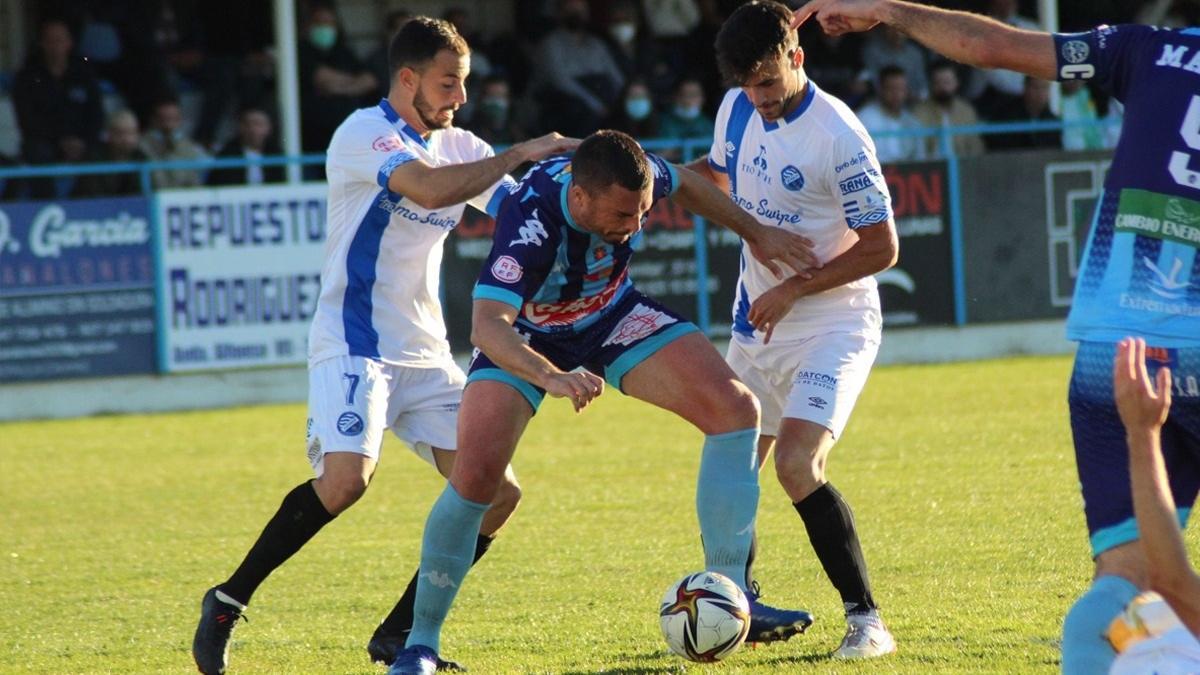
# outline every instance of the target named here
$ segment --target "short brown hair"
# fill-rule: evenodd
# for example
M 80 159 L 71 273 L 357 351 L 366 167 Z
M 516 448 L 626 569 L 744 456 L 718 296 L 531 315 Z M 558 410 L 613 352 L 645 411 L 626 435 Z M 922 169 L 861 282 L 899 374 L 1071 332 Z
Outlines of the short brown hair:
M 405 67 L 418 68 L 435 58 L 439 51 L 448 50 L 460 55 L 470 54 L 470 50 L 465 40 L 449 22 L 425 16 L 417 16 L 407 21 L 391 39 L 388 52 L 389 74 L 393 76 L 400 69 Z
M 740 7 L 724 22 L 715 40 L 717 63 L 723 78 L 729 86 L 739 86 L 747 81 L 763 64 L 781 54 L 797 44 L 796 33 L 790 26 L 792 12 L 783 4 L 770 0 L 755 0 Z

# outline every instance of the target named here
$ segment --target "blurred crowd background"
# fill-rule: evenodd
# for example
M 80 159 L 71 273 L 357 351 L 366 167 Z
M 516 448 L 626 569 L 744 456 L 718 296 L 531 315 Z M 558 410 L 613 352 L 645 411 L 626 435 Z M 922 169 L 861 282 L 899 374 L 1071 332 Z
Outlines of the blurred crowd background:
M 731 0 L 489 0 L 404 3 L 378 0 L 297 0 L 297 49 L 303 151 L 321 154 L 336 126 L 354 109 L 376 103 L 387 91 L 386 45 L 391 35 L 415 12 L 435 14 L 453 23 L 472 45 L 468 100 L 455 121 L 497 146 L 551 131 L 582 137 L 600 127 L 618 128 L 642 139 L 710 138 L 714 114 L 726 89 L 718 76 L 711 43 L 723 19 L 742 2 Z M 277 154 L 276 56 L 271 2 L 264 0 L 47 0 L 34 3 L 0 0 L 0 16 L 25 38 L 22 54 L 0 55 L 0 165 L 255 157 Z M 1036 120 L 1120 120 L 1121 106 L 1082 83 L 1063 85 L 1052 107 L 1051 85 L 1008 71 L 980 71 L 938 59 L 897 31 L 881 27 L 861 36 L 829 37 L 810 24 L 800 29 L 806 71 L 817 85 L 847 101 L 871 131 Z M 1135 22 L 1169 26 L 1200 25 L 1199 0 L 1060 0 L 1060 30 L 1084 30 L 1102 23 Z M 1061 131 L 954 137 L 954 152 L 967 156 L 1018 148 L 1104 149 L 1114 146 L 1119 125 L 1068 126 Z M 136 173 L 12 180 L 0 185 L 0 198 L 19 199 L 135 194 L 142 191 Z M 285 178 L 281 167 L 251 166 L 234 169 L 157 171 L 152 177 L 155 188 L 280 182 Z M 968 0 L 929 3 L 988 14 L 1013 25 L 1035 27 L 1036 2 L 1012 0 Z M 939 157 L 938 139 L 886 135 L 876 140 L 884 163 Z M 321 178 L 319 165 L 305 169 L 308 178 Z

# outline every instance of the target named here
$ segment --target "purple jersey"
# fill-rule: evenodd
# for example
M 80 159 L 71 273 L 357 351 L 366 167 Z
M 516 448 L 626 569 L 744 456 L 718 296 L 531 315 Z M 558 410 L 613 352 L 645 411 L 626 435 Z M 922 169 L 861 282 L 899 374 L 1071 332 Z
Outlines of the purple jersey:
M 1113 342 L 1129 335 L 1143 336 L 1154 345 L 1169 347 L 1200 347 L 1200 164 L 1200 29 L 1168 30 L 1134 24 L 1054 36 L 1059 79 L 1089 79 L 1125 105 L 1125 121 L 1085 250 L 1068 324 L 1068 336 L 1075 340 Z
M 620 300 L 632 286 L 628 274 L 628 264 L 642 232 L 622 244 L 610 244 L 597 235 L 582 229 L 572 218 L 567 206 L 567 197 L 572 175 L 570 158 L 564 156 L 544 160 L 533 167 L 500 206 L 492 249 L 475 287 L 472 298 L 495 300 L 519 309 L 517 325 L 539 332 L 579 331 L 593 324 Z M 670 195 L 678 185 L 674 168 L 660 157 L 647 153 L 654 180 L 653 201 Z

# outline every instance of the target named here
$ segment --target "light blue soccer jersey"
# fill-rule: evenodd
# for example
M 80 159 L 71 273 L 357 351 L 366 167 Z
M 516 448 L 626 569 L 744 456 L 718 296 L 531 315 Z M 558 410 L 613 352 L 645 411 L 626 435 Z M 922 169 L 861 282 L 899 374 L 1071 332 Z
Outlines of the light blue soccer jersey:
M 1069 338 L 1081 341 L 1112 342 L 1133 334 L 1161 347 L 1200 347 L 1200 152 L 1200 29 L 1166 30 L 1146 26 L 1127 25 L 1054 36 L 1060 79 L 1091 79 L 1125 105 L 1125 122 L 1086 246 L 1067 325 Z

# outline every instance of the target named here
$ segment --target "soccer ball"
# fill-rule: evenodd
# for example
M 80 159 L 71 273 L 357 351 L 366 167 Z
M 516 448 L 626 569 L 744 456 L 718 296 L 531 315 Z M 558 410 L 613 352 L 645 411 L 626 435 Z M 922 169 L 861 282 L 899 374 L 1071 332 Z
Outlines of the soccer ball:
M 660 624 L 662 632 L 671 651 L 691 661 L 700 662 L 716 662 L 736 652 L 747 636 L 750 624 L 749 602 L 742 590 L 726 576 L 712 572 L 700 572 L 688 575 L 670 586 L 663 595 L 660 605 Z

